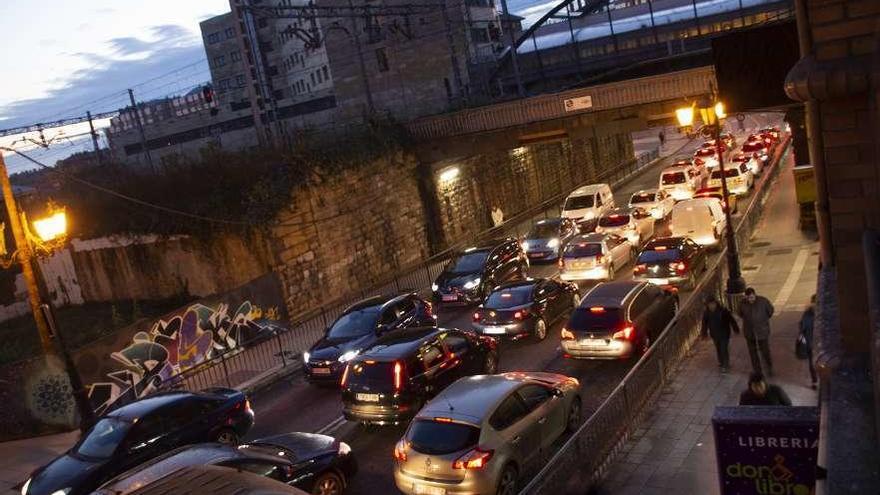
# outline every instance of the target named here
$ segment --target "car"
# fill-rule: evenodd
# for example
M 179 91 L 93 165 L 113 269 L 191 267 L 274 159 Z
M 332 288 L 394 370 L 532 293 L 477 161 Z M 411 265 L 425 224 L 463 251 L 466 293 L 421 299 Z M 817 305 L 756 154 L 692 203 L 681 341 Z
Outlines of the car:
M 677 313 L 678 299 L 674 293 L 647 282 L 631 280 L 599 283 L 585 294 L 579 307 L 575 309 L 561 332 L 563 356 L 567 358 L 584 359 L 623 359 L 637 356 L 647 351 L 653 341 L 658 338 Z
M 726 149 L 731 150 L 735 148 L 737 143 L 736 139 L 732 133 L 728 132 L 724 132 L 719 135 Z
M 701 188 L 704 178 L 701 171 L 691 165 L 669 167 L 663 170 L 660 175 L 658 188 L 665 191 L 669 194 L 677 201 L 691 199 L 695 190 Z
M 719 144 L 715 139 L 704 142 L 701 146 L 701 148 L 714 150 L 720 145 L 721 151 L 723 154 L 732 148 L 728 143 L 729 140 L 722 138 Z
M 394 477 L 397 488 L 406 494 L 492 494 L 507 495 L 519 493 L 520 479 L 538 470 L 563 434 L 576 431 L 580 425 L 582 408 L 579 382 L 574 378 L 547 372 L 510 372 L 498 375 L 466 377 L 458 380 L 426 405 L 418 414 L 394 449 Z
M 694 164 L 711 170 L 712 168 L 717 167 L 719 163 L 716 150 L 712 147 L 707 148 L 700 148 L 694 152 Z
M 578 287 L 574 283 L 538 278 L 504 284 L 493 291 L 484 303 L 477 308 L 473 314 L 473 329 L 483 335 L 498 337 L 509 337 L 515 339 L 531 335 L 537 340 L 544 340 L 549 327 L 559 319 L 567 317 L 568 313 L 578 304 Z
M 312 384 L 338 386 L 346 362 L 371 345 L 381 336 L 391 331 L 436 325 L 436 319 L 431 304 L 413 292 L 396 295 L 374 296 L 355 303 L 343 310 L 342 314 L 328 327 L 323 337 L 303 353 L 302 365 L 305 379 Z
M 349 445 L 326 435 L 292 432 L 257 440 L 236 446 L 217 443 L 206 443 L 180 447 L 124 473 L 105 483 L 94 495 L 125 495 L 136 491 L 139 487 L 161 479 L 182 468 L 203 465 L 215 465 L 253 473 L 285 483 L 315 495 L 341 494 L 357 471 L 357 465 Z
M 526 278 L 529 262 L 520 242 L 513 238 L 491 240 L 464 250 L 448 263 L 432 285 L 433 301 L 444 304 L 477 304 L 483 301 L 495 286 L 508 281 Z
M 668 237 L 660 239 L 655 239 L 646 244 L 636 260 L 633 275 L 634 280 L 644 280 L 662 286 L 679 287 L 692 290 L 696 285 L 698 276 L 704 272 L 707 268 L 708 257 L 704 249 L 687 237 Z
M 498 368 L 497 340 L 464 330 L 440 328 L 426 328 L 415 332 L 399 332 L 385 336 L 360 355 L 348 363 L 341 382 L 342 388 L 343 416 L 348 420 L 365 424 L 392 425 L 410 420 L 430 398 L 461 377 L 480 374 L 495 374 Z
M 207 493 L 213 495 L 239 495 L 243 494 L 276 495 L 309 495 L 304 491 L 265 476 L 245 471 L 214 465 L 194 465 L 181 468 L 169 473 L 165 476 L 140 485 L 128 492 L 132 495 L 151 495 L 192 494 Z M 110 492 L 104 491 L 98 491 L 93 494 L 105 494 Z M 126 493 L 119 490 L 120 494 Z
M 738 210 L 738 206 L 737 195 L 729 192 L 728 197 L 725 201 L 721 187 L 707 187 L 699 190 L 694 194 L 694 199 L 703 198 L 713 198 L 720 201 L 723 209 L 725 212 L 730 206 L 730 212 L 735 214 Z
M 20 491 L 25 495 L 52 495 L 56 493 L 76 495 L 90 492 L 112 477 L 168 451 L 184 445 L 212 441 L 234 444 L 247 433 L 254 423 L 254 415 L 246 395 L 237 390 L 224 388 L 212 388 L 196 393 L 183 391 L 159 392 L 113 410 L 101 416 L 70 450 L 32 473 Z
M 556 261 L 561 253 L 564 246 L 571 238 L 578 234 L 578 227 L 575 221 L 569 218 L 551 218 L 537 221 L 522 240 L 522 248 L 531 262 L 544 261 Z
M 769 143 L 759 136 L 755 136 L 753 135 L 748 138 L 741 148 L 741 153 L 750 154 L 765 162 L 769 160 Z
M 674 237 L 688 237 L 701 246 L 718 248 L 726 227 L 726 220 L 720 200 L 706 197 L 679 202 L 674 208 L 669 225 L 670 235 Z
M 621 268 L 633 260 L 635 247 L 627 239 L 616 234 L 603 234 L 593 233 L 579 236 L 575 238 L 567 245 L 559 262 L 560 278 L 565 281 L 592 280 L 613 280 L 617 269 Z
M 739 195 L 744 195 L 748 194 L 753 186 L 754 178 L 747 164 L 741 162 L 730 164 L 724 167 L 724 175 L 726 179 L 728 192 Z M 706 187 L 722 187 L 722 172 L 720 167 L 713 170 Z
M 759 130 L 759 133 L 764 134 L 769 134 L 773 139 L 777 141 L 780 139 L 781 135 L 780 129 L 776 126 L 772 126 L 764 128 Z
M 616 234 L 626 238 L 632 245 L 636 247 L 640 246 L 642 242 L 647 241 L 654 233 L 654 219 L 648 211 L 643 208 L 637 207 L 631 208 L 616 208 L 608 212 L 601 217 L 595 230 L 596 233 L 609 234 Z
M 761 174 L 763 170 L 764 161 L 759 158 L 756 154 L 742 153 L 738 153 L 731 158 L 731 163 L 738 164 L 745 163 L 752 175 L 757 176 Z
M 631 196 L 628 205 L 630 207 L 640 207 L 645 209 L 653 216 L 655 220 L 662 220 L 668 217 L 676 201 L 665 190 L 659 189 L 647 189 L 638 191 Z
M 597 218 L 616 205 L 610 186 L 604 183 L 579 187 L 569 194 L 562 207 L 562 217 L 571 218 L 578 222 L 581 233 L 590 232 L 594 229 Z

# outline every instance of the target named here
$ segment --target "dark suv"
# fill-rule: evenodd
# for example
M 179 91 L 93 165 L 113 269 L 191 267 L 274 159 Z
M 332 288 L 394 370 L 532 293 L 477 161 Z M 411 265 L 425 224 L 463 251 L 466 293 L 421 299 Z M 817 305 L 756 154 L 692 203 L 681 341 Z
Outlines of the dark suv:
M 498 363 L 497 345 L 494 339 L 455 329 L 427 328 L 414 331 L 396 332 L 379 339 L 372 348 L 365 351 L 348 363 L 342 379 L 342 395 L 344 416 L 348 420 L 371 424 L 398 424 L 413 417 L 427 400 L 461 377 L 482 374 L 493 374 L 497 371 Z
M 243 393 L 233 389 L 213 388 L 199 393 L 181 392 L 158 393 L 114 410 L 100 417 L 92 428 L 67 452 L 33 473 L 22 489 L 22 493 L 28 495 L 48 495 L 62 492 L 68 495 L 89 493 L 107 480 L 137 465 L 175 448 L 189 444 L 214 441 L 237 444 L 239 439 L 247 433 L 253 424 L 254 416 L 247 399 Z
M 698 276 L 706 269 L 708 256 L 704 249 L 688 237 L 668 237 L 650 241 L 638 256 L 634 270 L 634 279 L 647 281 L 662 286 L 674 286 L 692 290 L 696 284 Z
M 377 296 L 360 301 L 347 308 L 343 312 L 326 331 L 326 335 L 303 354 L 303 364 L 305 377 L 312 383 L 338 384 L 346 363 L 363 350 L 373 345 L 380 336 L 389 332 L 414 327 L 436 326 L 436 318 L 433 314 L 431 304 L 423 300 L 415 292 L 393 296 Z
M 636 356 L 646 351 L 653 340 L 657 339 L 677 312 L 678 299 L 675 294 L 650 283 L 638 281 L 616 281 L 598 284 L 584 296 L 579 307 L 574 311 L 561 332 L 563 353 L 564 357 L 586 359 L 615 359 Z
M 432 286 L 433 297 L 435 301 L 450 304 L 458 303 L 471 304 L 481 303 L 493 288 L 507 281 L 525 278 L 529 264 L 527 257 L 518 241 L 512 238 L 487 241 L 479 246 L 468 248 L 458 255 L 445 267 Z

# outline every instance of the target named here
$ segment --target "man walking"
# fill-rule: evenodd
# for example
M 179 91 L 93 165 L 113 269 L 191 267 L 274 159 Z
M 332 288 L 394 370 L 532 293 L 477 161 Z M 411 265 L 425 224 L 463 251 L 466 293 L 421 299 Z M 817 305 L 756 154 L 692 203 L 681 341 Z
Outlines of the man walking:
M 711 337 L 715 346 L 720 369 L 723 374 L 729 372 L 729 353 L 728 346 L 731 332 L 739 334 L 739 326 L 728 309 L 720 305 L 714 296 L 709 296 L 706 301 L 706 307 L 703 316 L 701 331 L 701 336 L 704 338 Z
M 753 373 L 750 377 L 747 389 L 741 393 L 740 398 L 739 405 L 744 406 L 750 405 L 757 406 L 792 406 L 791 400 L 782 388 L 776 385 L 767 383 L 761 373 Z
M 767 375 L 773 377 L 773 365 L 769 347 L 770 319 L 774 313 L 774 308 L 767 298 L 756 295 L 754 288 L 748 287 L 745 292 L 745 298 L 739 303 L 738 314 L 742 320 L 743 334 L 746 339 L 753 370 L 757 374 L 766 371 Z
M 817 389 L 817 375 L 813 359 L 813 342 L 815 311 L 816 294 L 814 294 L 811 298 L 809 307 L 803 312 L 800 322 L 800 333 L 799 337 L 802 337 L 805 343 L 806 358 L 811 379 L 811 388 Z

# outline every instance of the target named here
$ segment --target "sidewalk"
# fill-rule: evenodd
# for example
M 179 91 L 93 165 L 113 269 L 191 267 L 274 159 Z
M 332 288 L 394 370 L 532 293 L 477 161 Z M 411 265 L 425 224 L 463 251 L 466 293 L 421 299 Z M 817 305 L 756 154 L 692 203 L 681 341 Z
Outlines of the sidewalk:
M 737 405 L 740 392 L 745 389 L 751 367 L 745 342 L 741 335 L 731 339 L 731 373 L 720 374 L 711 340 L 700 341 L 694 346 L 693 354 L 682 363 L 673 380 L 662 392 L 652 411 L 624 448 L 621 458 L 610 468 L 598 494 L 642 494 L 710 495 L 719 493 L 714 440 L 710 419 L 716 405 Z M 776 375 L 770 382 L 778 384 L 788 393 L 795 405 L 817 405 L 817 392 L 812 390 L 806 362 L 794 358 L 794 345 L 801 313 L 816 289 L 818 243 L 797 230 L 797 205 L 795 200 L 790 158 L 771 197 L 763 220 L 748 246 L 740 246 L 744 276 L 749 284 L 774 304 L 777 312 L 772 321 L 771 348 Z
M 27 478 L 31 472 L 70 448 L 78 439 L 79 431 L 71 432 L 0 443 L 0 460 L 0 494 L 12 493 L 20 490 L 20 486 Z

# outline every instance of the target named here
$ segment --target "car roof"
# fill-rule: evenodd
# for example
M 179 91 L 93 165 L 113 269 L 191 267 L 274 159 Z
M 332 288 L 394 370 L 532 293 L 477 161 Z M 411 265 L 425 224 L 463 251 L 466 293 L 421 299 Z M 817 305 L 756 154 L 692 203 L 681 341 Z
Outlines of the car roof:
M 507 282 L 495 287 L 492 292 L 500 290 L 520 287 L 529 286 L 534 286 L 548 279 L 540 278 L 528 278 L 526 279 L 509 282 Z
M 720 203 L 720 199 L 712 197 L 700 197 L 698 198 L 686 199 L 675 204 L 674 209 L 684 208 L 690 206 L 694 206 L 695 203 L 701 203 L 707 205 L 712 202 L 716 202 Z
M 670 237 L 656 238 L 649 241 L 646 245 L 644 249 L 646 250 L 652 247 L 658 246 L 679 247 L 686 243 L 687 238 L 683 236 L 676 236 L 674 237 Z
M 376 308 L 377 312 L 382 307 L 393 300 L 408 294 L 386 294 L 384 295 L 380 295 L 372 296 L 354 303 L 346 308 L 343 312 L 343 314 L 358 310 L 362 310 L 370 308 Z
M 609 210 L 601 216 L 604 217 L 610 217 L 616 215 L 628 215 L 637 210 L 642 209 L 642 208 L 636 206 L 632 207 L 626 206 L 619 206 Z
M 510 237 L 502 237 L 500 238 L 492 238 L 481 241 L 472 246 L 465 249 L 460 254 L 464 253 L 468 253 L 478 251 L 482 251 L 491 250 L 497 247 L 502 244 L 515 240 Z
M 556 225 L 560 224 L 563 220 L 563 218 L 557 217 L 553 217 L 555 218 L 551 218 L 539 220 L 534 224 L 536 225 Z
M 600 243 L 606 236 L 606 234 L 596 233 L 589 233 L 587 234 L 582 234 L 575 237 L 567 244 L 570 245 L 584 242 L 589 243 Z
M 675 165 L 664 168 L 661 172 L 661 174 L 672 173 L 686 172 L 690 168 L 692 168 L 692 165 Z
M 647 283 L 646 282 L 631 280 L 618 280 L 598 284 L 585 294 L 582 299 L 580 307 L 600 306 L 613 308 L 623 307 L 631 295 Z
M 306 492 L 272 479 L 249 472 L 230 468 L 210 465 L 184 467 L 163 478 L 132 491 L 129 495 L 163 495 L 177 493 L 209 493 L 213 495 L 239 495 L 247 493 L 264 495 L 287 494 L 306 494 Z
M 357 359 L 362 359 L 367 357 L 374 358 L 398 358 L 410 355 L 418 350 L 423 344 L 436 338 L 438 334 L 451 330 L 446 328 L 428 327 L 421 327 L 419 328 L 410 328 L 391 332 L 379 338 L 374 344 L 359 355 Z
M 568 196 L 576 196 L 593 194 L 606 187 L 610 187 L 605 183 L 600 183 L 596 184 L 592 184 L 580 187 L 571 192 Z
M 112 417 L 132 421 L 151 413 L 168 405 L 185 399 L 199 396 L 200 395 L 185 391 L 172 391 L 170 392 L 160 392 L 149 395 L 132 403 L 125 405 L 106 414 L 106 417 Z
M 649 189 L 645 189 L 634 192 L 631 196 L 639 195 L 644 194 L 655 194 L 659 191 L 658 190 L 657 188 L 653 188 Z

